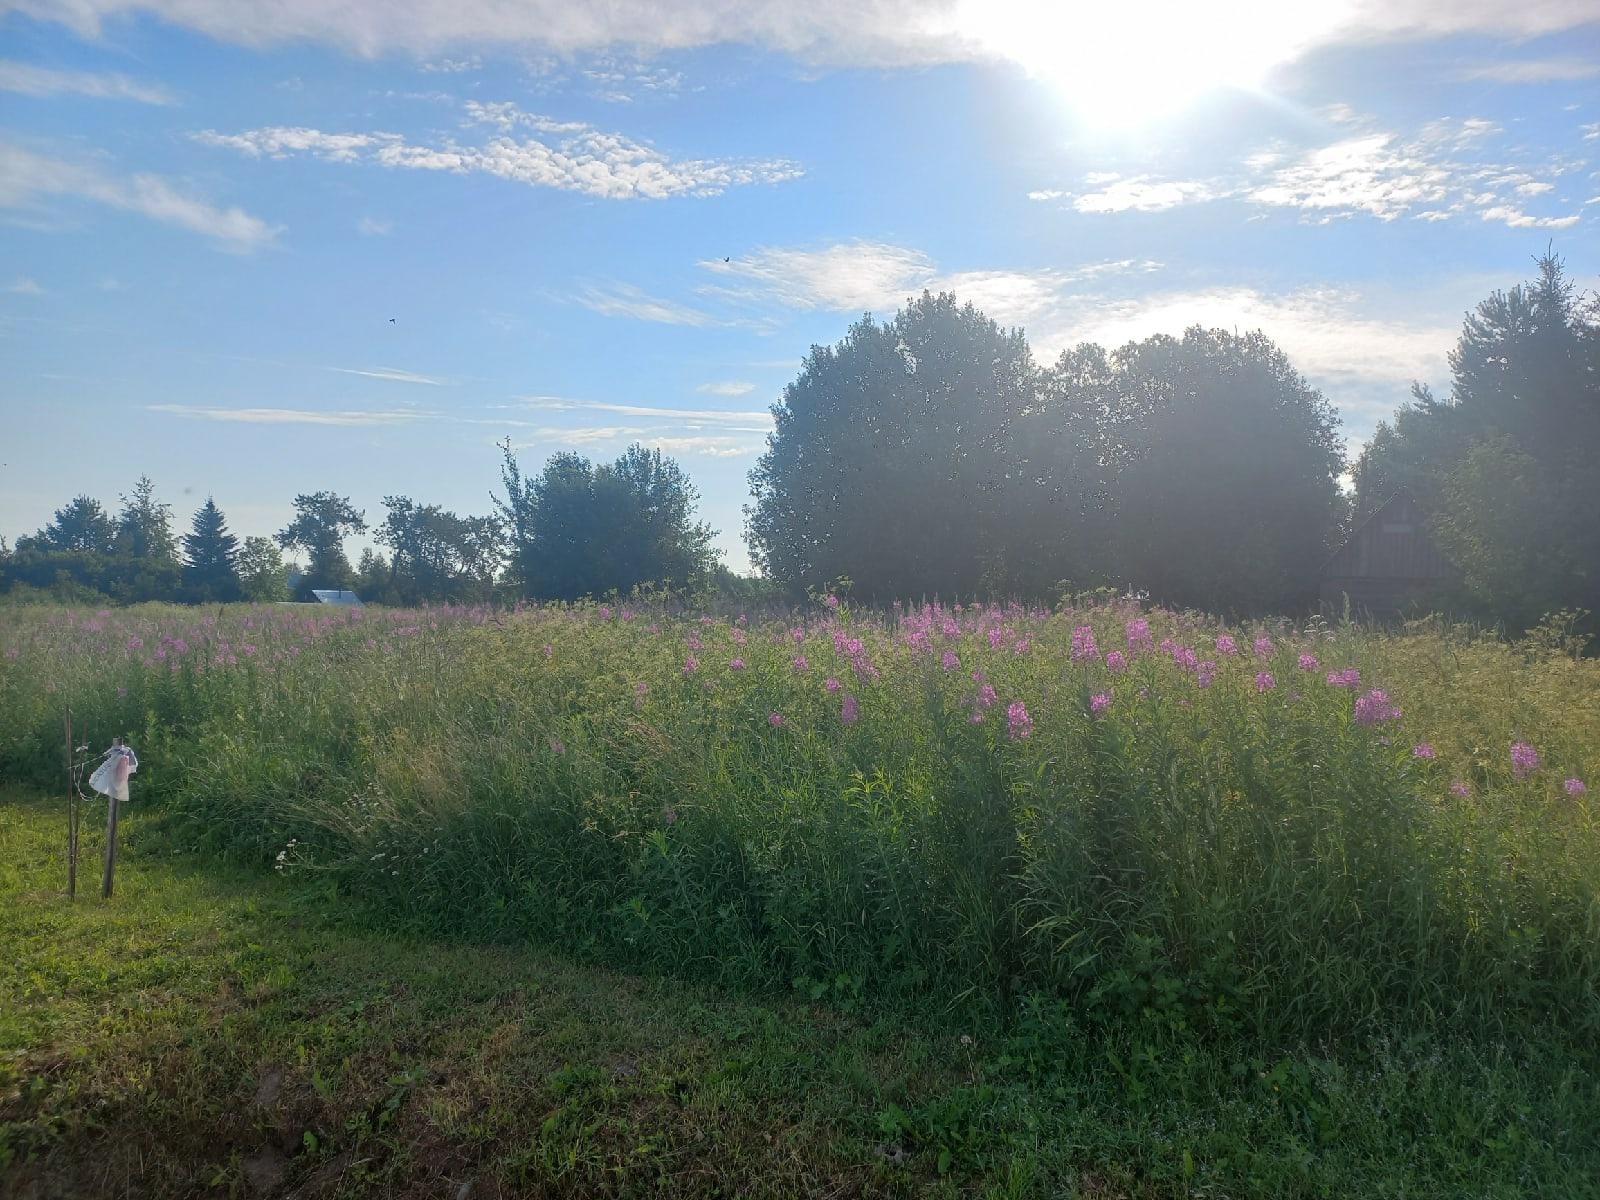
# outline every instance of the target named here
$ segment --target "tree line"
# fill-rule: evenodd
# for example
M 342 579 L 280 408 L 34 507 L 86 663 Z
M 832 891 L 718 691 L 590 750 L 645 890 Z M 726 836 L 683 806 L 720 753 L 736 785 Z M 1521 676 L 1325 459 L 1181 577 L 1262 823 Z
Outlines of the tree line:
M 1558 609 L 1600 612 L 1600 309 L 1567 281 L 1560 260 L 1547 253 L 1533 282 L 1491 295 L 1470 314 L 1449 360 L 1453 382 L 1447 399 L 1420 387 L 1349 465 L 1334 410 L 1263 334 L 1192 328 L 1179 337 L 1153 336 L 1112 351 L 1087 343 L 1039 366 L 1023 337 L 949 295 L 924 294 L 885 323 L 864 316 L 835 347 L 814 347 L 774 410 L 775 431 L 752 474 L 746 531 L 754 559 L 769 579 L 799 591 L 848 575 L 856 593 L 874 601 L 910 596 L 1039 595 L 1104 586 L 1144 593 L 1164 603 L 1236 615 L 1305 612 L 1314 602 L 1322 564 L 1360 522 L 1404 486 L 1413 492 L 1442 551 L 1461 571 L 1461 585 L 1434 598 L 1447 610 L 1523 627 Z M 1339 484 L 1348 467 L 1355 483 L 1349 494 Z
M 1336 411 L 1267 337 L 1198 327 L 1121 346 L 1078 345 L 1047 366 L 1035 362 L 1025 337 L 948 294 L 923 293 L 886 322 L 864 315 L 835 346 L 814 346 L 772 410 L 775 427 L 750 477 L 745 536 L 766 588 L 797 597 L 842 581 L 868 602 L 931 595 L 1043 597 L 1108 585 L 1172 604 L 1237 615 L 1306 611 L 1316 593 L 1320 565 L 1359 522 L 1405 486 L 1428 513 L 1430 531 L 1461 572 L 1461 585 L 1441 605 L 1522 626 L 1556 609 L 1600 609 L 1600 309 L 1566 279 L 1560 260 L 1546 254 L 1533 281 L 1486 298 L 1468 318 L 1450 360 L 1452 386 L 1445 398 L 1419 386 L 1351 464 L 1345 458 Z M 594 597 L 654 584 L 675 588 L 734 585 L 695 514 L 698 494 L 680 465 L 635 444 L 611 464 L 556 453 L 537 475 L 525 475 L 507 440 L 491 513 L 469 517 L 401 495 L 387 496 L 378 522 L 333 490 L 295 496 L 293 521 L 273 536 L 237 539 L 209 498 L 179 538 L 149 479 L 141 478 L 113 516 L 87 495 L 74 498 L 42 529 L 0 553 L 0 590 L 77 599 L 212 601 L 306 599 L 315 588 L 355 589 L 368 601 L 399 604 Z M 343 548 L 351 536 L 370 532 L 377 543 L 352 566 Z

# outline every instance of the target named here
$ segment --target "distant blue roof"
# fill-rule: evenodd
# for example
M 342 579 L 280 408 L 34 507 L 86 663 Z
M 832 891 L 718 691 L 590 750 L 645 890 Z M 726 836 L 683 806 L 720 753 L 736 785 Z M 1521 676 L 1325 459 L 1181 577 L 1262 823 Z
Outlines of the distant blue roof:
M 317 602 L 325 604 L 363 606 L 362 602 L 355 592 L 347 590 L 315 590 L 311 593 Z

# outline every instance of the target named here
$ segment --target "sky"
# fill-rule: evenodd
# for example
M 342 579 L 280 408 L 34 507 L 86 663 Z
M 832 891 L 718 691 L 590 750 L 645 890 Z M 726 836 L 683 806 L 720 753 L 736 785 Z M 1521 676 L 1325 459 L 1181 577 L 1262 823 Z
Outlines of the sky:
M 1029 0 L 618 0 L 596 5 L 566 0 L 0 0 L 0 534 L 14 541 L 82 491 L 111 505 L 146 473 L 185 529 L 192 510 L 213 495 L 239 535 L 270 534 L 289 522 L 294 495 L 331 488 L 380 521 L 385 494 L 483 514 L 498 483 L 499 441 L 509 438 L 527 472 L 561 449 L 608 461 L 634 441 L 662 448 L 689 471 L 730 567 L 748 569 L 741 512 L 777 399 L 811 345 L 835 343 L 864 311 L 886 318 L 921 289 L 948 290 L 1026 334 L 1040 362 L 1083 340 L 1110 345 L 1199 324 L 1266 332 L 1337 406 L 1353 451 L 1420 381 L 1448 390 L 1447 355 L 1468 309 L 1531 275 L 1533 258 L 1552 245 L 1584 289 L 1600 284 L 1600 5 L 1593 0 L 1386 0 L 1052 3 Z

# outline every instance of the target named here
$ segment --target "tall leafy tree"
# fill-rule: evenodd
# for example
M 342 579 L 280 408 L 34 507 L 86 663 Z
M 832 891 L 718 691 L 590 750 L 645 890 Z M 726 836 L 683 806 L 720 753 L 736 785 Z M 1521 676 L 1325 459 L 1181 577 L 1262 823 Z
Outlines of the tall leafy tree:
M 254 602 L 280 602 L 290 599 L 288 587 L 288 570 L 277 543 L 271 537 L 245 537 L 238 556 L 238 574 L 244 598 Z
M 388 592 L 396 603 L 412 604 L 443 601 L 486 600 L 492 591 L 501 556 L 502 529 L 496 517 L 462 517 L 434 505 L 421 505 L 403 495 L 383 498 L 388 514 L 376 533 L 377 540 L 390 548 Z
M 211 497 L 192 517 L 190 532 L 182 536 L 184 559 L 183 584 L 187 598 L 197 603 L 237 601 L 242 595 L 238 571 L 239 540 L 227 529 L 225 517 Z
M 309 560 L 306 572 L 301 578 L 294 599 L 308 600 L 313 590 L 330 589 L 351 589 L 355 574 L 342 546 L 347 536 L 367 531 L 364 513 L 354 508 L 349 499 L 328 491 L 295 496 L 296 518 L 275 537 L 282 549 L 300 549 L 305 551 Z
M 746 535 L 754 559 L 769 576 L 796 591 L 849 575 L 860 595 L 880 600 L 932 593 L 971 594 L 1005 573 L 1004 550 L 1011 517 L 1013 425 L 1034 397 L 1036 372 L 1025 340 L 949 294 L 923 294 L 885 324 L 863 316 L 836 347 L 812 347 L 798 376 L 772 410 L 775 424 L 765 452 L 750 475 L 753 501 L 746 511 Z
M 1314 592 L 1318 568 L 1334 541 L 1344 510 L 1337 480 L 1345 465 L 1333 407 L 1293 369 L 1285 355 L 1261 333 L 1242 335 L 1194 327 L 1180 339 L 1161 335 L 1126 346 L 1112 355 L 1109 402 L 1115 566 L 1121 579 L 1167 603 L 1235 613 L 1286 611 L 1302 606 Z
M 537 478 L 509 472 L 514 463 L 508 449 L 502 476 L 508 495 L 499 502 L 511 533 L 512 571 L 524 596 L 567 600 L 627 591 L 647 582 L 681 587 L 703 580 L 715 566 L 711 528 L 693 519 L 698 495 L 681 467 L 655 450 L 632 446 L 615 463 L 596 466 L 578 454 L 559 453 L 551 457 Z

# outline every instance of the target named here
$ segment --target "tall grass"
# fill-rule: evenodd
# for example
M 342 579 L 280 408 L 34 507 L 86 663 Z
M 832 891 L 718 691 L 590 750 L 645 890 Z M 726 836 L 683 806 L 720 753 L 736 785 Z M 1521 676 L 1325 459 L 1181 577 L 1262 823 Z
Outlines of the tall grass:
M 839 1001 L 1012 1010 L 1022 996 L 1067 1000 L 1087 1021 L 1154 1020 L 1180 1028 L 1298 1041 L 1438 1024 L 1491 1037 L 1536 1022 L 1600 1036 L 1600 825 L 1590 781 L 1600 786 L 1600 662 L 1437 628 L 1390 635 L 1352 627 L 1228 629 L 1204 617 L 1105 604 L 1055 610 L 921 607 L 876 615 L 822 608 L 802 621 L 743 623 L 610 608 L 344 613 L 294 608 L 18 610 L 0 616 L 0 771 L 47 779 L 58 769 L 64 704 L 99 749 L 122 732 L 141 753 L 134 794 L 160 801 L 203 850 L 317 873 L 434 930 L 540 939 L 616 962 Z M 1537 749 L 1536 769 L 1513 767 L 1514 742 Z

